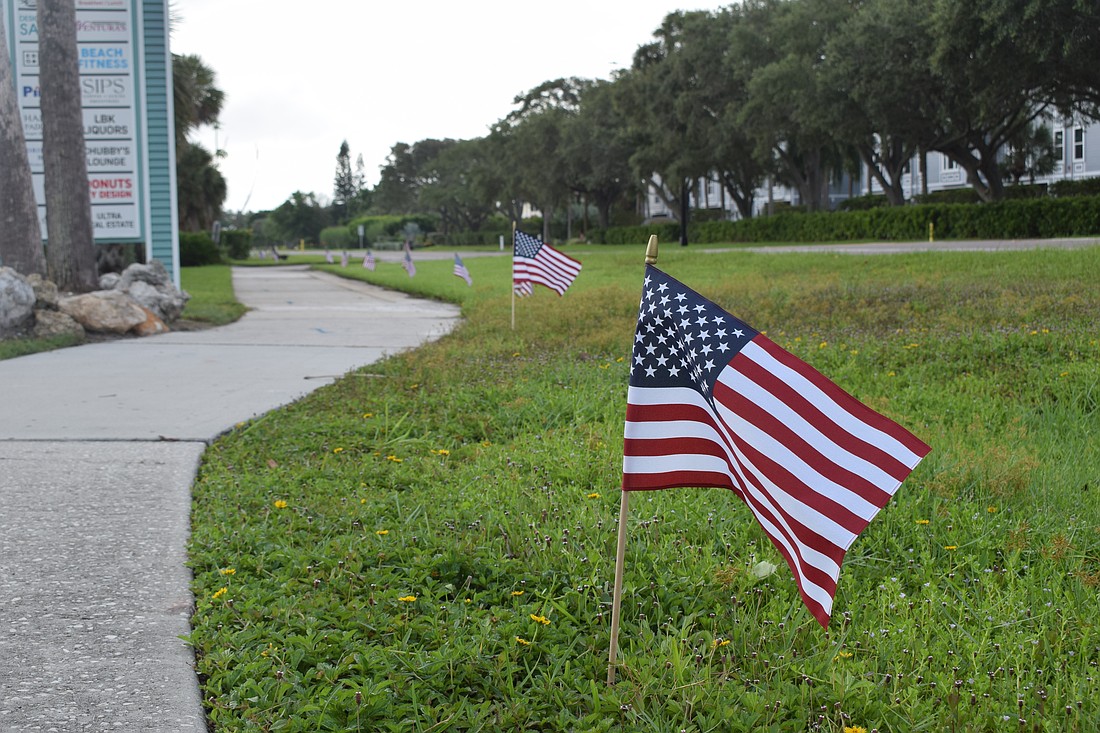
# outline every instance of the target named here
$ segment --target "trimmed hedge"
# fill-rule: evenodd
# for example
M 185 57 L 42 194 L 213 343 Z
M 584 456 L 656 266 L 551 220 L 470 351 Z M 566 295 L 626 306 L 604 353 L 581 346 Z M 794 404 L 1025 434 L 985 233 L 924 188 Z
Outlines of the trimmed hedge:
M 863 210 L 809 213 L 792 212 L 737 221 L 693 222 L 689 224 L 689 240 L 696 243 L 757 242 L 910 241 L 927 239 L 931 222 L 936 239 L 989 239 L 1044 238 L 1100 235 L 1100 196 L 1009 200 L 992 204 L 925 204 L 900 207 L 882 207 Z M 678 223 L 635 227 L 623 227 L 593 231 L 592 241 L 609 244 L 644 243 L 652 233 L 662 241 L 676 241 L 679 237 Z
M 253 241 L 253 234 L 251 230 L 247 229 L 224 229 L 221 233 L 221 243 L 230 258 L 239 260 L 248 259 L 251 253 Z
M 220 249 L 207 232 L 180 232 L 179 239 L 180 264 L 184 267 L 191 267 L 222 263 L 222 255 Z

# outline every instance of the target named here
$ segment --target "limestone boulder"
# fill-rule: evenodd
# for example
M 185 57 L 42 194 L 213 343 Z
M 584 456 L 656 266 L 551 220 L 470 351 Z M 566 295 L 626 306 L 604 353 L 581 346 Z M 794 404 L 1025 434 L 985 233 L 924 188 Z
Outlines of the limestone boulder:
M 88 331 L 106 333 L 124 334 L 147 320 L 146 311 L 125 293 L 118 290 L 107 290 L 66 297 L 59 300 L 59 310 L 73 318 Z
M 126 293 L 143 306 L 150 310 L 166 323 L 170 323 L 178 319 L 190 296 L 185 292 L 175 287 L 166 269 L 161 262 L 155 260 L 148 264 L 134 263 L 127 267 L 114 283 L 108 287 Z M 101 278 L 101 288 L 105 283 Z
M 66 335 L 71 335 L 83 339 L 85 331 L 82 325 L 70 316 L 57 310 L 45 309 L 35 309 L 35 322 L 32 334 L 35 338 L 45 338 Z
M 18 334 L 33 325 L 35 297 L 34 289 L 25 277 L 11 268 L 0 266 L 0 338 Z
M 142 307 L 146 317 L 143 322 L 134 326 L 130 331 L 140 337 L 149 336 L 167 332 L 170 330 L 164 322 L 153 312 L 147 308 Z
M 58 288 L 56 284 L 36 273 L 27 276 L 28 283 L 32 286 L 36 299 L 36 310 L 45 308 L 46 309 L 56 310 L 60 296 Z

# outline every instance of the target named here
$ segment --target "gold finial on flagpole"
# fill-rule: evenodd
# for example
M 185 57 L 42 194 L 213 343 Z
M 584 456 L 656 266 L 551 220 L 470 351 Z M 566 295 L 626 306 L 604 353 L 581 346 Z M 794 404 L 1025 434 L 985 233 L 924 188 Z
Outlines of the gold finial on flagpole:
M 645 258 L 645 263 L 648 265 L 652 265 L 656 264 L 658 255 L 658 240 L 657 235 L 651 235 L 648 241 Z

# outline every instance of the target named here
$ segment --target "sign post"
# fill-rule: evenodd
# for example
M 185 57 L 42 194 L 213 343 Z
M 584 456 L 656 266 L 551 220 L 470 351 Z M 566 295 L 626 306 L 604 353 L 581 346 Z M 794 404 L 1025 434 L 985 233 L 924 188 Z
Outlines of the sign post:
M 75 0 L 80 83 L 94 239 L 97 244 L 130 243 L 144 245 L 146 260 L 160 259 L 179 286 L 178 231 L 172 101 L 171 55 L 168 46 L 168 0 Z M 44 239 L 49 239 L 46 228 L 38 53 L 37 0 L 0 0 L 0 8 L 9 36 L 16 87 Z

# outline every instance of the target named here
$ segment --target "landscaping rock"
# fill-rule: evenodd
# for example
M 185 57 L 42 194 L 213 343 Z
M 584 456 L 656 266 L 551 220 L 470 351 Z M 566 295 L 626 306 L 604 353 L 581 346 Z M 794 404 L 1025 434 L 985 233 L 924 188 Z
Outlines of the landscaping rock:
M 150 310 L 166 323 L 170 323 L 178 319 L 190 296 L 185 292 L 175 287 L 166 269 L 160 261 L 155 260 L 149 264 L 130 264 L 110 286 L 105 285 L 105 281 L 109 281 L 106 274 L 100 281 L 101 287 L 114 289 L 126 293 L 143 306 Z
M 0 267 L 0 338 L 17 334 L 33 324 L 35 295 L 33 288 L 23 276 L 10 267 Z
M 88 331 L 109 333 L 124 334 L 147 320 L 145 309 L 123 292 L 116 290 L 106 290 L 63 298 L 59 301 L 59 309 L 77 321 Z
M 36 310 L 46 308 L 44 309 L 57 310 L 59 299 L 59 291 L 57 286 L 51 281 L 42 277 L 41 275 L 34 273 L 27 277 L 27 281 L 33 288 L 36 299 Z
M 143 307 L 142 308 L 146 316 L 145 321 L 134 326 L 130 331 L 139 337 L 149 336 L 167 332 L 171 329 L 153 312 L 147 308 Z
M 32 334 L 36 338 L 42 338 L 66 335 L 72 335 L 83 339 L 85 331 L 81 324 L 68 315 L 57 310 L 43 309 L 36 309 L 35 314 L 35 323 Z

